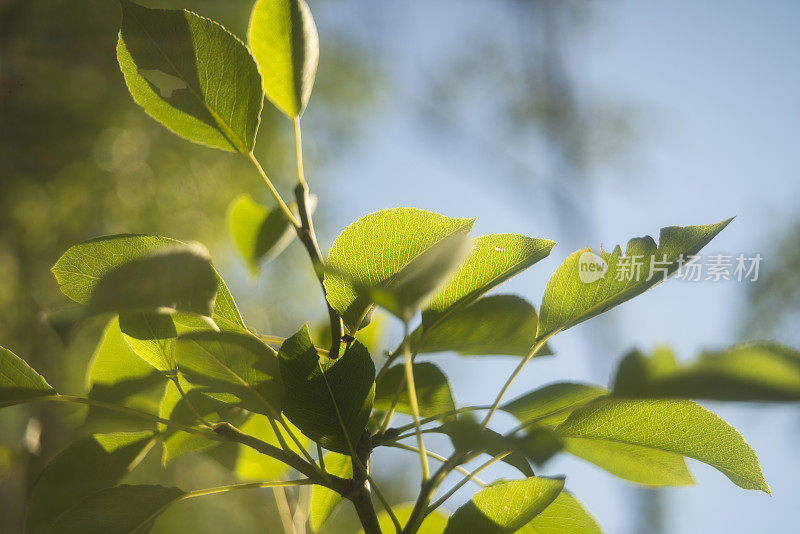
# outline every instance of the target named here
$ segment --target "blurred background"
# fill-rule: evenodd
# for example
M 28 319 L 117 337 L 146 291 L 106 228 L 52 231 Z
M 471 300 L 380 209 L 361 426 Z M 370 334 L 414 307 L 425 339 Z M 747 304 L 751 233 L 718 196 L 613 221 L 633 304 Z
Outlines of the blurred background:
M 533 361 L 515 383 L 510 396 L 557 379 L 590 380 L 604 384 L 625 350 L 669 343 L 683 359 L 754 336 L 800 345 L 800 210 L 795 200 L 800 194 L 800 121 L 799 4 L 791 1 L 662 3 L 627 0 L 442 0 L 438 2 L 309 0 L 320 33 L 321 60 L 313 97 L 303 120 L 309 181 L 320 199 L 316 220 L 323 250 L 354 219 L 383 207 L 416 206 L 456 217 L 478 216 L 474 234 L 516 232 L 559 242 L 550 257 L 503 287 L 538 303 L 549 275 L 569 253 L 583 246 L 612 246 L 668 225 L 706 224 L 737 216 L 706 252 L 764 256 L 758 281 L 751 283 L 673 281 L 551 341 L 558 355 Z M 48 269 L 68 246 L 94 236 L 122 232 L 154 233 L 206 243 L 250 326 L 265 333 L 290 336 L 305 319 L 325 316 L 303 249 L 295 244 L 253 279 L 235 252 L 225 223 L 228 203 L 243 191 L 270 205 L 259 178 L 240 157 L 183 142 L 147 117 L 129 98 L 113 52 L 121 13 L 116 1 L 0 0 L 0 343 L 25 358 L 60 391 L 84 394 L 86 366 L 104 325 L 89 323 L 65 342 L 43 321 L 43 313 L 66 305 Z M 692 463 L 699 486 L 655 491 L 634 488 L 579 460 L 559 455 L 543 474 L 568 473 L 567 484 L 609 533 L 654 534 L 793 532 L 800 475 L 798 406 L 710 405 L 738 429 L 757 452 L 774 497 L 740 490 L 708 466 Z M 81 432 L 82 411 L 40 404 L 5 409 L 0 416 L 0 532 L 21 533 L 26 497 L 43 466 Z M 153 532 L 270 532 L 278 529 L 271 494 L 260 490 L 189 501 L 173 508 L 157 524 Z M 445 354 L 432 356 L 451 377 L 460 403 L 483 404 L 490 400 L 517 362 L 512 358 L 467 359 Z M 266 105 L 256 150 L 268 172 L 288 196 L 293 180 L 290 123 Z M 151 453 L 135 477 L 190 488 L 226 483 L 230 479 L 219 463 L 203 455 L 185 455 L 159 474 L 159 455 Z M 416 455 L 379 452 L 375 462 L 379 481 L 397 503 L 415 496 Z M 193 9 L 244 36 L 251 0 L 160 0 L 143 5 Z M 329 532 L 356 532 L 352 511 L 343 505 Z M 463 489 L 446 505 L 453 510 L 470 495 Z M 448 441 L 432 439 L 428 447 L 447 454 Z M 390 327 L 385 347 L 394 347 L 400 332 Z M 497 417 L 498 430 L 512 421 Z M 499 467 L 496 476 L 513 476 Z

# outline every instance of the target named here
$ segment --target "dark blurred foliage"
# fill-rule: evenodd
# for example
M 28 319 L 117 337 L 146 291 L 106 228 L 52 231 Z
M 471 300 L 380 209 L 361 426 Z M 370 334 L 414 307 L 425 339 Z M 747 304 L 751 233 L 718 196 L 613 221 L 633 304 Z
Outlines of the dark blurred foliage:
M 743 337 L 777 338 L 791 345 L 800 344 L 800 333 L 797 329 L 797 322 L 800 317 L 800 278 L 798 274 L 800 261 L 800 219 L 787 229 L 777 233 L 770 250 L 766 251 L 758 282 L 749 286 L 750 292 L 744 315 Z
M 131 101 L 116 62 L 115 50 L 120 14 L 119 3 L 107 0 L 67 1 L 0 0 L 0 310 L 0 343 L 24 357 L 62 391 L 81 394 L 85 391 L 84 372 L 102 324 L 87 324 L 64 343 L 43 319 L 48 311 L 67 305 L 48 269 L 69 246 L 96 235 L 127 232 L 153 233 L 206 243 L 224 274 L 241 266 L 228 259 L 230 248 L 225 225 L 227 204 L 242 190 L 271 205 L 258 177 L 242 157 L 189 144 L 154 122 Z M 82 415 L 73 409 L 39 404 L 4 410 L 0 425 L 0 532 L 21 532 L 26 497 L 43 465 L 74 438 Z M 312 104 L 307 115 L 307 143 L 314 160 L 328 160 L 342 150 L 364 107 L 369 105 L 377 75 L 362 52 L 349 45 L 345 35 L 328 35 L 320 28 L 325 49 Z M 308 271 L 308 281 L 314 280 L 301 252 L 291 250 L 271 268 L 260 290 L 241 300 L 252 325 L 258 328 L 274 323 L 286 328 L 299 322 L 304 293 L 319 299 L 313 283 L 304 284 L 302 276 L 289 287 L 285 273 Z M 262 491 L 193 506 L 178 507 L 162 522 L 187 532 L 262 531 L 272 512 Z M 290 122 L 266 105 L 256 150 L 276 183 L 288 194 L 294 178 Z M 244 37 L 251 0 L 161 0 L 145 4 L 161 7 L 186 8 L 218 20 L 236 34 Z M 168 469 L 165 483 L 190 487 L 231 480 L 220 466 L 195 456 Z M 276 311 L 268 304 L 299 288 L 299 303 Z M 154 456 L 147 461 L 153 469 L 158 463 Z M 194 520 L 183 512 L 192 508 Z

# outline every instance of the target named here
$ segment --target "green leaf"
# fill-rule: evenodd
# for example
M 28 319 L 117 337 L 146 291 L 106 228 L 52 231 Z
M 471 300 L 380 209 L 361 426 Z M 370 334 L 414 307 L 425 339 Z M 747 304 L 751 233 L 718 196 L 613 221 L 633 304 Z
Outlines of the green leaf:
M 364 319 L 372 305 L 370 301 L 358 295 L 351 280 L 368 287 L 376 287 L 387 283 L 411 262 L 435 244 L 452 235 L 469 233 L 475 219 L 456 219 L 414 208 L 395 208 L 375 212 L 361 218 L 346 228 L 335 240 L 328 255 L 327 267 L 332 270 L 346 274 L 347 278 L 330 272 L 324 279 L 330 305 L 341 314 L 348 329 L 353 332 L 360 326 L 365 326 Z
M 680 258 L 687 262 L 720 232 L 732 219 L 706 226 L 668 227 L 662 229 L 658 247 L 650 236 L 632 239 L 627 245 L 625 257 L 618 245 L 610 254 L 601 250 L 599 257 L 590 248 L 582 249 L 570 255 L 551 277 L 545 290 L 541 308 L 538 337 L 543 338 L 576 325 L 610 309 L 644 292 L 675 272 L 681 265 Z M 604 264 L 606 268 L 605 272 L 587 269 Z M 641 265 L 638 274 L 635 265 L 638 261 Z
M 516 439 L 516 449 L 521 452 L 536 466 L 542 466 L 551 458 L 565 447 L 564 443 L 560 438 L 551 428 L 545 427 L 535 427 Z
M 523 534 L 602 534 L 602 530 L 593 517 L 573 495 L 566 491 L 562 491 L 550 505 L 527 525 L 516 532 Z
M 446 528 L 447 522 L 447 516 L 437 509 L 426 517 L 422 524 L 416 532 L 419 534 L 442 534 Z M 401 525 L 405 526 L 409 519 L 414 508 L 414 503 L 405 503 L 393 507 L 392 510 Z M 382 533 L 390 533 L 395 532 L 395 526 L 389 514 L 384 510 L 378 514 L 378 520 Z
M 29 401 L 38 398 L 55 394 L 55 390 L 34 370 L 23 360 L 7 349 L 0 347 L 0 408 Z
M 164 308 L 211 316 L 218 283 L 217 276 L 211 264 L 207 251 L 200 246 L 173 245 L 132 260 L 105 274 L 97 283 L 89 299 L 88 306 L 90 314 L 153 311 Z
M 242 423 L 247 417 L 245 413 L 236 406 L 204 394 L 202 390 L 179 376 L 178 380 L 186 397 L 180 391 L 174 382 L 168 382 L 159 409 L 159 417 L 185 425 L 198 426 L 202 423 L 198 420 L 196 413 L 202 416 L 204 420 L 211 424 L 226 421 L 236 425 Z M 159 430 L 164 434 L 162 462 L 165 466 L 180 455 L 192 452 L 204 451 L 218 446 L 221 442 L 171 428 L 162 424 L 158 424 Z
M 312 342 L 307 325 L 284 342 L 279 351 L 280 368 L 285 388 L 284 415 L 307 436 L 329 450 L 349 455 L 352 447 L 356 446 L 366 426 L 371 410 L 375 392 L 374 382 L 375 371 L 373 362 L 364 346 L 356 341 L 336 360 L 320 359 Z
M 172 245 L 180 245 L 180 241 L 158 236 L 139 234 L 121 234 L 95 238 L 76 245 L 67 250 L 51 269 L 63 293 L 69 298 L 81 304 L 87 304 L 99 281 L 108 273 L 133 260 Z M 227 287 L 217 273 L 218 285 L 212 318 L 221 329 L 244 330 L 245 326 Z
M 687 398 L 732 401 L 795 401 L 800 399 L 800 353 L 794 349 L 774 343 L 764 342 L 754 342 L 735 345 L 722 351 L 703 353 L 694 361 L 684 366 L 678 365 L 673 354 L 665 347 L 656 348 L 648 357 L 636 350 L 629 353 L 618 366 L 613 389 L 616 396 L 634 397 Z
M 62 513 L 77 505 L 92 493 L 116 485 L 131 470 L 136 466 L 155 441 L 152 432 L 98 434 L 75 442 L 50 462 L 38 478 L 28 503 L 26 522 L 26 532 L 30 534 L 47 533 Z
M 555 242 L 544 239 L 536 239 L 516 234 L 493 234 L 475 238 L 472 242 L 472 250 L 457 272 L 433 298 L 428 307 L 422 314 L 422 324 L 424 328 L 430 328 L 449 314 L 476 301 L 480 296 L 549 255 Z
M 312 532 L 318 532 L 333 513 L 337 507 L 344 499 L 340 494 L 321 485 L 313 485 L 311 492 L 309 522 Z M 353 475 L 352 460 L 350 456 L 340 454 L 332 452 L 325 455 L 324 460 L 325 470 L 329 473 L 338 477 L 348 479 L 352 479 Z
M 61 534 L 144 534 L 148 532 L 159 515 L 170 505 L 187 495 L 184 491 L 174 487 L 170 488 L 156 485 L 122 485 L 97 491 L 60 516 L 51 531 Z
M 445 534 L 460 534 L 468 532 L 474 534 L 508 534 L 518 531 L 546 509 L 560 494 L 564 486 L 564 479 L 530 477 L 524 480 L 516 480 L 492 485 L 475 494 L 469 502 L 459 508 L 449 519 Z
M 410 335 L 410 344 L 417 353 L 429 353 L 453 351 L 463 355 L 501 355 L 526 356 L 535 342 L 538 323 L 538 318 L 534 307 L 523 299 L 514 295 L 494 295 L 481 298 L 451 313 L 431 327 L 426 329 L 419 327 Z M 537 354 L 538 357 L 553 353 L 546 344 Z
M 227 401 L 235 403 L 244 409 L 274 417 L 281 412 L 283 404 L 283 392 L 277 355 L 275 351 L 251 335 L 228 332 L 205 331 L 187 334 L 178 338 L 175 353 L 179 369 L 188 381 L 199 387 L 205 393 L 217 397 L 222 394 Z
M 236 475 L 242 480 L 277 480 L 292 469 L 284 463 L 264 455 L 247 446 L 239 445 L 233 469 Z M 246 422 L 238 427 L 241 431 L 276 447 L 280 447 L 280 443 L 267 417 L 259 414 L 253 414 Z M 309 440 L 291 423 L 286 423 L 302 444 L 308 444 Z M 300 454 L 300 450 L 293 441 L 287 437 L 286 441 L 293 452 Z
M 87 374 L 88 394 L 89 399 L 126 406 L 157 415 L 161 399 L 164 394 L 165 374 L 158 371 L 136 354 L 125 340 L 120 330 L 116 316 L 107 325 L 93 355 Z M 139 419 L 90 406 L 87 421 L 92 427 L 105 431 L 127 429 L 151 429 L 154 425 L 150 422 L 143 422 Z
M 446 375 L 435 365 L 431 363 L 413 363 L 414 379 L 419 406 L 419 412 L 422 417 L 429 417 L 455 410 L 455 405 L 452 389 Z M 405 374 L 404 365 L 400 364 L 389 368 L 376 383 L 376 390 L 374 404 L 374 409 L 387 411 L 390 409 L 397 392 L 401 390 L 396 407 L 397 412 L 408 414 L 412 413 L 407 389 L 405 385 Z
M 258 275 L 262 262 L 270 261 L 279 255 L 292 241 L 296 234 L 282 210 L 278 209 L 271 210 L 255 202 L 249 194 L 241 194 L 231 204 L 228 216 L 230 230 L 235 244 L 253 275 Z M 309 209 L 313 212 L 316 204 L 316 197 L 311 196 Z M 296 214 L 296 203 L 291 203 L 288 207 Z
M 290 118 L 301 116 L 310 97 L 317 69 L 319 53 L 318 34 L 308 5 L 302 0 L 258 0 L 253 9 L 248 30 L 248 42 L 262 74 L 264 91 L 271 102 Z
M 642 446 L 616 442 L 562 437 L 566 451 L 595 465 L 620 478 L 639 484 L 650 486 L 678 486 L 693 485 L 695 482 L 689 470 L 684 457 L 680 454 Z
M 166 372 L 175 370 L 174 352 L 174 340 L 177 336 L 177 329 L 169 313 L 144 312 L 142 313 L 125 313 L 119 316 L 119 323 L 122 334 L 131 349 L 144 360 L 159 371 Z
M 527 393 L 504 404 L 500 408 L 516 417 L 523 425 L 536 424 L 540 426 L 555 427 L 564 421 L 572 411 L 608 393 L 604 388 L 589 384 L 565 382 L 551 384 Z
M 263 103 L 262 81 L 255 61 L 245 45 L 218 23 L 184 10 L 148 9 L 126 0 L 122 0 L 123 17 L 117 48 L 118 61 L 133 99 L 150 115 L 176 134 L 194 142 L 226 150 L 249 154 L 253 149 Z
M 446 237 L 433 245 L 413 259 L 390 279 L 376 285 L 372 285 L 350 278 L 348 274 L 329 267 L 331 273 L 349 280 L 358 297 L 382 307 L 403 321 L 409 321 L 437 289 L 449 279 L 467 252 L 468 248 L 468 240 L 466 234 L 457 233 Z
M 736 430 L 716 415 L 693 402 L 686 400 L 626 400 L 606 397 L 597 400 L 573 412 L 556 430 L 563 437 L 595 441 L 637 445 L 663 451 L 676 453 L 699 460 L 718 469 L 737 485 L 745 489 L 756 489 L 771 492 L 762 474 L 756 455 Z
M 461 453 L 484 452 L 492 456 L 496 456 L 504 453 L 511 452 L 501 461 L 519 470 L 523 475 L 530 476 L 534 474 L 525 456 L 520 450 L 519 444 L 516 438 L 502 435 L 488 428 L 482 428 L 478 422 L 466 415 L 456 420 L 447 421 L 444 425 L 431 430 L 445 434 L 450 438 L 455 450 Z

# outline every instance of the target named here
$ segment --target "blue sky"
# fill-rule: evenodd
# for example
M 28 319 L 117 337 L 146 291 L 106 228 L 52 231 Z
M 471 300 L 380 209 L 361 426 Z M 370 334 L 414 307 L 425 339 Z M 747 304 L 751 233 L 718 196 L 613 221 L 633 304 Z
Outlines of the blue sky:
M 634 110 L 635 130 L 622 162 L 588 169 L 592 184 L 579 201 L 594 207 L 585 245 L 609 247 L 638 235 L 656 234 L 661 226 L 711 223 L 736 215 L 736 220 L 708 247 L 708 252 L 741 253 L 763 252 L 767 263 L 776 232 L 798 216 L 794 199 L 800 194 L 800 107 L 795 103 L 800 90 L 799 34 L 800 2 L 685 2 L 616 1 L 592 4 L 590 23 L 568 42 L 567 60 L 580 96 L 607 99 Z M 333 164 L 317 162 L 321 180 L 328 184 L 348 181 L 334 209 L 326 209 L 332 223 L 320 237 L 326 246 L 340 229 L 367 212 L 394 206 L 417 206 L 453 216 L 479 216 L 474 233 L 515 232 L 562 241 L 568 239 L 546 205 L 547 197 L 529 186 L 523 197 L 515 193 L 510 170 L 496 154 L 482 153 L 456 139 L 432 135 L 417 105 L 426 97 L 427 78 L 457 50 L 470 50 L 469 31 L 503 32 L 507 18 L 497 2 L 461 0 L 425 3 L 395 2 L 320 3 L 315 12 L 324 47 L 326 32 L 341 30 L 370 50 L 377 66 L 386 74 L 384 93 L 359 130 L 354 147 Z M 512 389 L 513 396 L 542 383 L 565 378 L 606 382 L 613 363 L 625 348 L 669 342 L 683 358 L 693 356 L 700 348 L 721 346 L 736 341 L 746 287 L 736 283 L 684 283 L 672 281 L 611 312 L 610 320 L 621 328 L 620 346 L 591 346 L 585 341 L 586 327 L 578 327 L 552 341 L 559 356 L 531 364 Z M 789 531 L 794 523 L 800 464 L 794 443 L 800 433 L 798 407 L 775 410 L 756 407 L 711 406 L 743 433 L 759 455 L 775 497 L 740 490 L 714 469 L 692 462 L 699 486 L 667 491 L 669 533 Z M 548 473 L 568 472 L 568 487 L 583 500 L 610 533 L 632 532 L 632 487 L 574 459 L 562 459 L 548 466 Z M 512 359 L 468 360 L 442 355 L 439 360 L 450 375 L 462 402 L 486 403 L 515 365 Z M 502 288 L 522 294 L 538 305 L 547 277 L 573 248 L 558 245 L 550 258 Z M 537 156 L 526 152 L 524 143 L 512 145 L 522 158 Z M 467 116 L 481 117 L 481 109 L 465 110 Z M 313 122 L 313 102 L 307 118 Z

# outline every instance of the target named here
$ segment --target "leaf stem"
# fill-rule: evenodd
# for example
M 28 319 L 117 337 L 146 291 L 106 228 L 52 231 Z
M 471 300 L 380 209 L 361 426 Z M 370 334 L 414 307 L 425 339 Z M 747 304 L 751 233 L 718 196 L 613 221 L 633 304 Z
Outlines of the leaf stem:
M 297 534 L 297 532 L 293 519 L 291 508 L 290 508 L 286 492 L 284 487 L 275 487 L 273 493 L 280 520 L 285 534 Z
M 428 507 L 423 516 L 424 518 L 426 516 L 446 502 L 452 495 L 471 480 L 478 474 L 493 464 L 501 460 L 511 452 L 506 452 L 494 457 L 480 466 L 460 481 L 439 499 Z
M 481 405 L 477 406 L 468 406 L 452 410 L 446 412 L 442 412 L 432 416 L 420 419 L 420 425 L 424 425 L 448 416 L 477 411 L 487 410 L 491 409 L 491 405 Z M 390 429 L 394 434 L 399 435 L 415 428 L 415 424 L 413 423 Z M 399 437 L 397 438 L 392 438 L 392 440 L 400 439 Z
M 294 486 L 301 486 L 315 483 L 310 479 L 304 479 L 285 481 L 272 481 L 245 483 L 222 486 L 188 492 L 180 498 L 185 499 L 215 494 L 240 490 L 264 488 L 271 488 Z
M 430 472 L 423 438 L 420 426 L 419 408 L 414 378 L 413 367 L 413 360 L 409 344 L 407 340 L 409 332 L 408 321 L 404 321 L 404 336 L 405 340 L 404 345 L 405 371 L 407 390 L 409 394 L 409 400 L 415 427 L 417 438 L 417 443 L 420 453 L 423 483 L 430 479 Z
M 303 188 L 308 189 L 308 185 L 304 173 L 302 142 L 302 137 L 300 123 L 300 116 L 293 117 L 294 138 L 295 144 L 296 167 L 298 182 Z
M 501 390 L 498 394 L 488 413 L 485 417 L 481 425 L 481 429 L 485 429 L 499 405 L 505 395 L 513 382 L 525 366 L 538 352 L 555 333 L 554 332 L 545 336 L 544 336 L 535 342 L 528 354 L 518 366 L 508 379 Z
M 287 218 L 295 229 L 300 228 L 300 224 L 277 190 L 259 162 L 253 153 L 249 152 L 246 156 L 256 169 L 283 213 Z
M 476 476 L 476 473 L 470 471 L 460 466 L 456 466 L 455 469 L 465 475 L 470 476 L 472 481 L 485 488 L 488 484 Z M 400 443 L 391 443 L 386 446 L 402 449 L 419 454 L 419 449 L 412 446 Z M 447 458 L 434 452 L 428 450 L 426 453 L 429 457 L 433 458 L 443 463 L 447 462 Z

